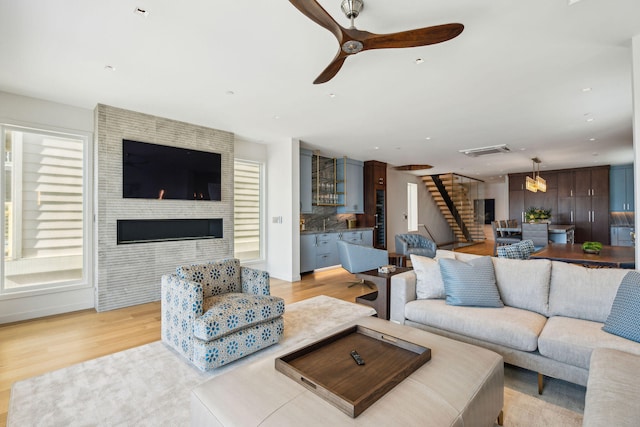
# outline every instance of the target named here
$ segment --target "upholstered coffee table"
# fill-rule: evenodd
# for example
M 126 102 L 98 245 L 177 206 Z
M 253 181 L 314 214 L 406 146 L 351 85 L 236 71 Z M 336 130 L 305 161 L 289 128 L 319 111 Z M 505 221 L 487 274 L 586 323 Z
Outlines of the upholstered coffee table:
M 337 331 L 355 323 L 430 348 L 432 356 L 428 362 L 388 392 L 356 418 L 352 418 L 306 388 L 275 369 L 275 360 L 280 354 L 262 359 L 211 379 L 193 389 L 191 396 L 191 426 L 313 426 L 394 425 L 411 426 L 493 426 L 502 415 L 504 374 L 502 356 L 488 350 L 456 341 L 424 331 L 371 317 L 366 317 L 342 326 Z M 332 331 L 316 339 L 331 335 Z M 291 347 L 281 354 L 291 352 Z M 299 346 L 309 345 L 310 341 Z

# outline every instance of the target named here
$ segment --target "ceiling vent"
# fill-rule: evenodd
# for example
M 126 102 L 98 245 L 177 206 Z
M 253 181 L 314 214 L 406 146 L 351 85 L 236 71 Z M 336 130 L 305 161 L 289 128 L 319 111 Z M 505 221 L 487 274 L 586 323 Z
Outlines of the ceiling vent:
M 471 157 L 476 157 L 484 155 L 503 153 L 510 153 L 511 151 L 506 144 L 501 144 L 503 145 L 499 145 L 484 147 L 469 149 L 459 150 L 459 152 Z

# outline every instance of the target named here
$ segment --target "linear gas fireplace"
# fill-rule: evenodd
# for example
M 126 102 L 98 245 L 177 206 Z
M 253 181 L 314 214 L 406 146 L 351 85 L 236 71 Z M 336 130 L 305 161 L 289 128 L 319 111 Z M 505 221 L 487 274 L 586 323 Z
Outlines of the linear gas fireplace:
M 182 240 L 206 239 L 223 238 L 223 218 L 216 218 L 214 219 L 149 219 L 117 220 L 117 244 L 125 244 Z

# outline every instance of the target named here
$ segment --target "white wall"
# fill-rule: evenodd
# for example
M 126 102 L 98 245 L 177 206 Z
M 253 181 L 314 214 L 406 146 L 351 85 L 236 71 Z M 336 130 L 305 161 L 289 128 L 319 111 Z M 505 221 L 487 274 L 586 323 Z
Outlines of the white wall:
M 268 270 L 271 276 L 288 281 L 295 281 L 300 279 L 299 268 L 299 148 L 299 141 L 295 139 L 269 143 L 267 148 L 268 166 L 267 179 L 268 183 L 267 200 L 267 246 Z M 282 222 L 274 222 L 274 218 L 276 219 Z
M 93 110 L 73 107 L 61 104 L 23 96 L 0 92 L 0 123 L 38 127 L 61 131 L 76 131 L 92 135 L 94 127 Z M 44 291 L 32 291 L 7 295 L 0 295 L 0 323 L 11 322 L 89 308 L 94 306 L 93 278 L 89 276 L 89 283 L 80 286 Z
M 479 186 L 478 197 L 484 199 L 495 199 L 495 220 L 509 219 L 509 204 L 508 184 L 505 177 L 505 182 L 497 183 L 484 183 Z M 484 230 L 485 238 L 489 240 L 494 240 L 493 231 L 491 225 L 485 225 Z
M 420 177 L 388 167 L 387 172 L 387 248 L 389 252 L 395 252 L 395 235 L 407 233 L 407 182 L 416 183 L 418 187 L 418 223 L 426 225 L 436 243 L 451 242 L 451 229 L 440 212 L 433 198 Z M 426 232 L 421 225 L 417 232 L 426 236 Z

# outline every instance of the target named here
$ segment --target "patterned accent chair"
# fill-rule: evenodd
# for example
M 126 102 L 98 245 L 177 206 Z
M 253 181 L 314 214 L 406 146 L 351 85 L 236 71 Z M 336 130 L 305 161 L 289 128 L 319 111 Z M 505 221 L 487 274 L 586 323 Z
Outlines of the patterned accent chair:
M 203 371 L 214 369 L 276 343 L 282 338 L 284 331 L 283 315 L 285 310 L 284 299 L 270 295 L 269 276 L 267 272 L 240 266 L 239 259 L 226 259 L 210 263 L 180 266 L 174 274 L 163 275 L 161 280 L 162 340 Z

